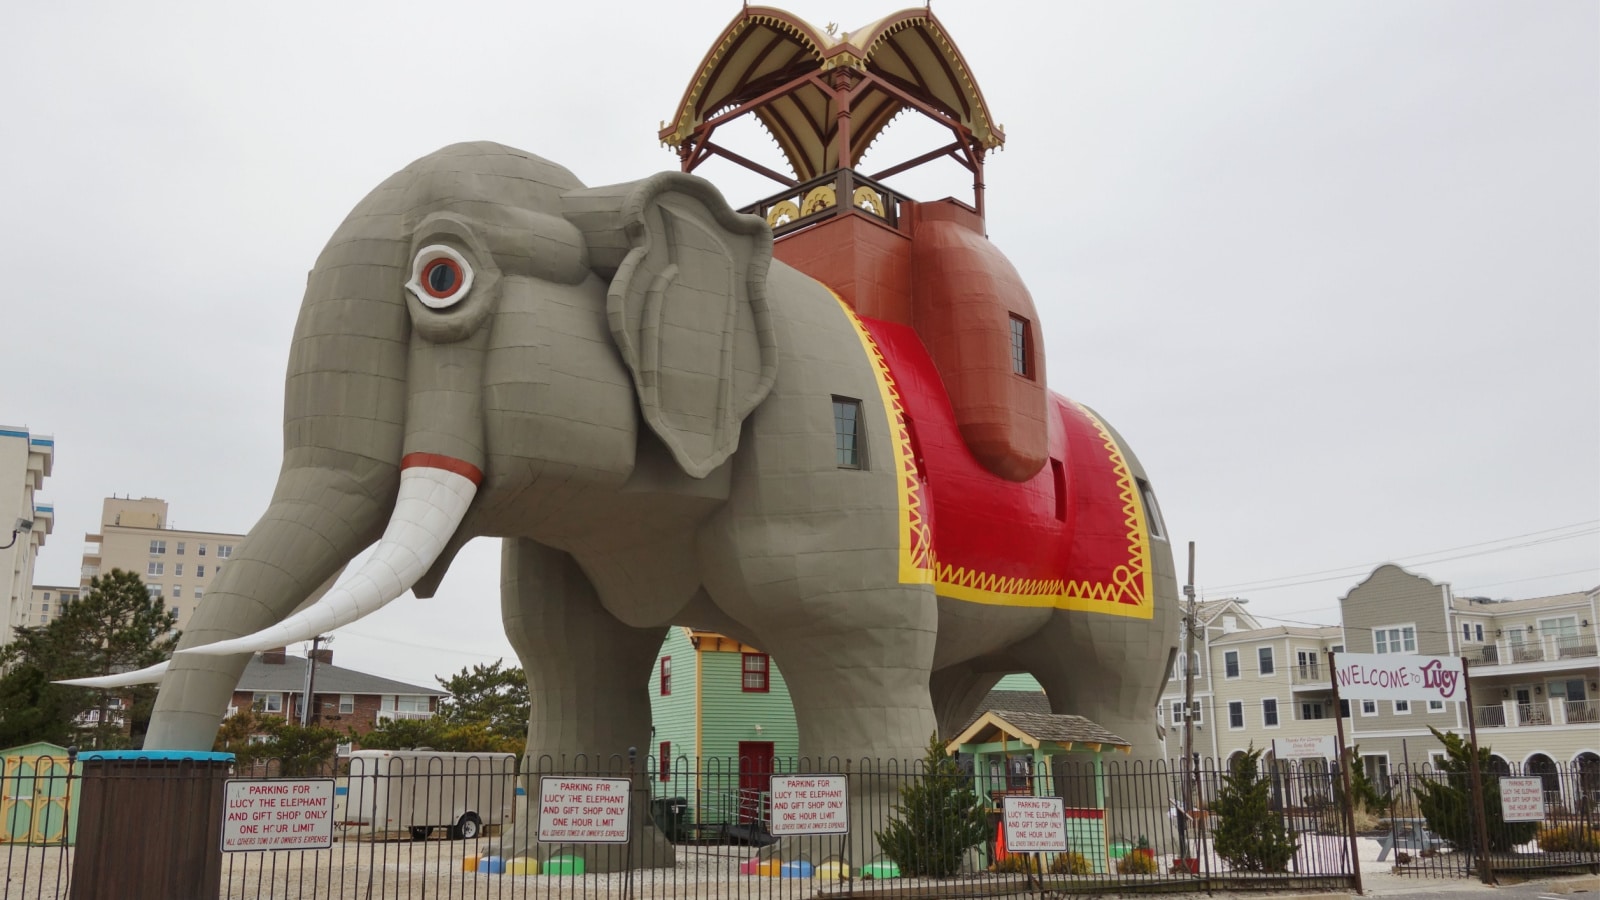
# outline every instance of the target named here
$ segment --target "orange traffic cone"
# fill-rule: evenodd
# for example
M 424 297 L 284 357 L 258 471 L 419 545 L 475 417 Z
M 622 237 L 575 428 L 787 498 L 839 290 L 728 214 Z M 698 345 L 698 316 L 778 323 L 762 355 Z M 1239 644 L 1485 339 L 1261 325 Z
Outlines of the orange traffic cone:
M 1009 854 L 1006 848 L 1004 820 L 996 823 L 997 830 L 994 848 L 994 860 L 997 862 L 1004 860 Z

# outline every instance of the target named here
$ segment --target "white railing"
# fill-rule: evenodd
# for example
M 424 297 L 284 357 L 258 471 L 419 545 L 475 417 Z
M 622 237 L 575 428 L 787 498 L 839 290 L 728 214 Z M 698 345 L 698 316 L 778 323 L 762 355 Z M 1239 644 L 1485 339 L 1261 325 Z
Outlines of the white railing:
M 424 720 L 431 719 L 434 714 L 428 711 L 386 710 L 379 710 L 376 714 L 376 722 L 382 722 L 392 720 Z
M 1565 702 L 1566 720 L 1568 724 L 1587 724 L 1600 723 L 1600 700 L 1583 700 L 1579 701 L 1569 700 Z
M 1313 685 L 1325 687 L 1330 687 L 1330 680 L 1327 673 L 1323 672 L 1319 664 L 1296 664 L 1291 666 L 1291 683 L 1295 685 Z
M 1479 707 L 1475 710 L 1477 727 L 1506 727 L 1506 721 L 1505 710 L 1503 706 L 1489 706 L 1485 707 Z
M 1517 722 L 1519 726 L 1542 725 L 1550 725 L 1550 719 L 1548 706 L 1544 704 L 1517 704 Z
M 1554 638 L 1556 646 L 1556 657 L 1560 659 L 1579 658 L 1600 656 L 1600 646 L 1593 638 L 1586 638 L 1580 635 L 1567 635 Z
M 1561 635 L 1529 636 L 1519 641 L 1503 640 L 1475 647 L 1463 648 L 1463 655 L 1473 667 L 1505 665 L 1600 657 L 1600 646 L 1594 635 Z

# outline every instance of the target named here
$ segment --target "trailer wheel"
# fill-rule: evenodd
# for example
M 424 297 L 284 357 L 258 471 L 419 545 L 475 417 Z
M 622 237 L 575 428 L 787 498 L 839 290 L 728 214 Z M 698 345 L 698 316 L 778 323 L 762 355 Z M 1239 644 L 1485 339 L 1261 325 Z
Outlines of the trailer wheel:
M 427 826 L 411 826 L 409 830 L 412 841 L 419 842 L 424 841 L 428 838 L 431 828 Z
M 482 825 L 481 819 L 475 814 L 470 812 L 463 815 L 451 830 L 452 839 L 463 840 L 472 840 L 480 836 Z

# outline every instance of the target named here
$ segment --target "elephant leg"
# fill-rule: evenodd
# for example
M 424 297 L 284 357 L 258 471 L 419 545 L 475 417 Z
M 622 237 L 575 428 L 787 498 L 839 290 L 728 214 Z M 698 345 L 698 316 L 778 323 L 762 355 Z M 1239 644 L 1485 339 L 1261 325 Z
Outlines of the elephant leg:
M 954 738 L 969 721 L 997 682 L 1003 677 L 1002 673 L 982 671 L 970 663 L 962 663 L 935 671 L 930 678 L 930 691 L 933 708 L 937 717 L 940 736 L 947 741 Z
M 632 753 L 634 786 L 630 810 L 632 849 L 619 845 L 536 845 L 537 809 L 520 809 L 516 828 L 501 840 L 505 856 L 575 852 L 584 857 L 588 872 L 618 871 L 626 867 L 672 866 L 675 858 L 672 846 L 648 820 L 651 717 L 648 678 L 667 629 L 627 627 L 604 609 L 590 581 L 570 554 L 529 541 L 506 539 L 502 558 L 502 610 L 505 631 L 527 675 L 531 702 L 526 765 L 528 800 L 537 801 L 539 774 L 626 775 Z

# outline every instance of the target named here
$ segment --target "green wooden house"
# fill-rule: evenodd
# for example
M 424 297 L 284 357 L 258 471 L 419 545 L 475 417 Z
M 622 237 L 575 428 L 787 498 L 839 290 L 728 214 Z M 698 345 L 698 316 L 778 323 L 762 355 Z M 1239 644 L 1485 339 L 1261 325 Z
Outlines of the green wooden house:
M 764 799 L 772 772 L 788 770 L 778 761 L 792 759 L 798 753 L 798 734 L 792 705 L 782 674 L 763 651 L 717 633 L 677 627 L 670 630 L 659 653 L 650 689 L 655 747 L 652 768 L 655 797 L 682 797 L 689 803 L 683 820 L 705 830 L 761 818 Z
M 35 742 L 0 751 L 0 761 L 3 765 L 3 778 L 0 782 L 0 844 L 74 844 L 77 824 L 78 782 L 68 778 L 69 768 L 67 748 L 47 742 Z M 81 764 L 77 764 L 75 774 L 81 775 Z

